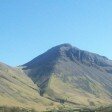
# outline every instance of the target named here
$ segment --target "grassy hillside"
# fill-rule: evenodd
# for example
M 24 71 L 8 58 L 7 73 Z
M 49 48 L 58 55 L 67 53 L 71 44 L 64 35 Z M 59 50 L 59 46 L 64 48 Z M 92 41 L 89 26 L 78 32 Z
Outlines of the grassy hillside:
M 85 107 L 83 106 L 87 107 L 85 106 L 91 107 L 104 105 L 108 105 L 112 103 L 112 101 L 106 94 L 102 94 L 101 97 L 99 93 L 99 97 L 97 94 L 95 95 L 83 90 L 84 89 L 78 88 L 74 86 L 68 82 L 64 82 L 58 77 L 56 76 L 58 75 L 53 74 L 50 80 L 47 88 L 46 89 L 44 96 L 45 97 L 51 98 L 51 99 L 59 102 L 63 101 L 65 105 L 69 105 L 74 106 L 74 105 L 78 107 Z M 91 82 L 90 85 L 91 87 Z
M 46 110 L 47 107 L 55 106 L 54 107 L 58 104 L 57 103 L 53 103 L 53 105 L 51 100 L 50 102 L 50 100 L 40 96 L 39 91 L 39 89 L 36 84 L 34 84 L 32 80 L 19 69 L 17 68 L 13 68 L 6 65 L 2 63 L 0 63 L 0 106 L 5 105 L 9 106 L 13 106 L 29 108 L 33 108 L 37 110 Z

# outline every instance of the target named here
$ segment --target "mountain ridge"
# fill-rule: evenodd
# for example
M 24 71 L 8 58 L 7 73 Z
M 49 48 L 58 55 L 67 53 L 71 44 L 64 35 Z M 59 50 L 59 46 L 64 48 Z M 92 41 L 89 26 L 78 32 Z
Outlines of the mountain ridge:
M 52 52 L 55 54 L 56 53 L 58 54 L 55 56 L 61 56 L 64 54 L 62 53 L 69 49 L 72 51 L 68 52 L 68 57 L 69 55 L 69 53 L 76 51 L 75 53 L 77 54 L 74 54 L 78 57 L 76 57 L 77 59 L 82 57 L 80 57 L 80 53 L 81 51 L 82 55 L 87 55 L 87 56 L 89 59 L 90 57 L 92 62 L 92 58 L 98 57 L 102 58 L 103 60 L 107 60 L 111 61 L 111 65 L 112 64 L 112 60 L 111 60 L 104 56 L 102 56 L 96 53 L 92 53 L 85 50 L 80 50 L 79 48 L 75 47 L 74 47 L 71 45 L 67 43 L 59 45 L 58 45 L 54 47 L 53 47 L 49 50 L 48 50 L 44 53 L 40 55 L 35 58 L 29 62 L 23 65 L 24 66 L 33 61 L 34 60 L 36 63 L 36 59 L 43 55 L 46 55 L 44 54 Z M 94 57 L 91 57 L 92 54 Z M 53 52 L 54 50 L 56 52 Z

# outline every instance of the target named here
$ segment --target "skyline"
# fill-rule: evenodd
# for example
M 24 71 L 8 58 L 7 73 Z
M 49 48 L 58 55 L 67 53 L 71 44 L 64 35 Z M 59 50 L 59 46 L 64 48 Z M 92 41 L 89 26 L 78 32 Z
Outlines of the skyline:
M 0 23 L 0 43 L 1 41 L 0 48 L 1 48 L 0 53 L 0 61 L 12 66 L 16 66 L 21 65 L 29 61 L 48 50 L 49 49 L 57 45 L 65 43 L 69 43 L 74 46 L 84 50 L 102 55 L 107 57 L 112 60 L 112 53 L 110 53 L 111 49 L 112 31 L 112 12 L 111 14 L 112 6 L 112 1 L 110 0 L 104 1 L 106 0 L 97 0 L 91 1 L 87 0 L 83 1 L 79 0 L 46 0 L 48 1 L 35 0 L 29 1 L 31 0 L 23 0 L 25 1 L 19 0 L 20 1 L 14 0 L 9 1 L 7 0 L 3 0 L 5 1 L 0 1 L 0 16 L 1 14 Z

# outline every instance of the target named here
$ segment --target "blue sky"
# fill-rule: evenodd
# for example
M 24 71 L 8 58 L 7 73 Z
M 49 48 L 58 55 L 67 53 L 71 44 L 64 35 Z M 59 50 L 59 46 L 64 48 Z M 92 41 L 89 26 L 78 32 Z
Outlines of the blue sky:
M 0 61 L 8 64 L 14 66 L 20 65 L 25 63 L 29 61 L 33 58 L 44 52 L 50 48 L 56 45 L 64 43 L 69 43 L 79 48 L 103 55 L 104 55 L 109 58 L 112 59 L 112 7 L 112 0 L 0 0 Z

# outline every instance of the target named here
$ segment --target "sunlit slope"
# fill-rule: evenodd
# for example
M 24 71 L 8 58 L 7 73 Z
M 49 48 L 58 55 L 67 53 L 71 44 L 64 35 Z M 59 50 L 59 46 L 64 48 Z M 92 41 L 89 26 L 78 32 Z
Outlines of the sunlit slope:
M 2 63 L 0 63 L 0 107 L 1 105 L 14 106 L 18 106 L 22 107 L 35 108 L 37 110 L 45 110 L 45 108 L 50 106 L 51 103 L 52 105 L 52 101 L 50 101 L 47 99 L 41 97 L 38 92 L 39 90 L 39 89 L 28 76 L 25 75 L 21 70 L 17 68 L 13 68 L 6 65 Z
M 96 106 L 107 105 L 112 104 L 112 100 L 110 96 L 104 88 L 98 83 L 95 83 L 99 85 L 94 85 L 94 83 L 91 83 L 91 80 L 85 79 L 86 78 L 82 79 L 77 79 L 75 80 L 86 81 L 88 80 L 88 83 L 90 84 L 86 85 L 90 87 L 87 89 L 92 88 L 90 89 L 94 91 L 94 93 L 88 92 L 85 90 L 81 88 L 83 87 L 78 87 L 66 81 L 66 82 L 61 80 L 57 75 L 53 74 L 46 89 L 45 88 L 44 97 L 45 97 L 49 98 L 55 101 L 60 101 L 58 102 L 64 101 L 64 103 L 65 103 L 78 106 Z
M 62 102 L 60 101 L 70 104 L 76 105 L 93 106 L 103 105 L 112 104 L 112 61 L 105 57 L 97 54 L 88 52 L 83 50 L 81 50 L 68 44 L 63 44 L 52 48 L 46 52 L 27 63 L 23 65 L 23 69 L 26 74 L 38 85 L 40 91 L 40 95 L 44 97 L 46 97 L 55 101 Z

